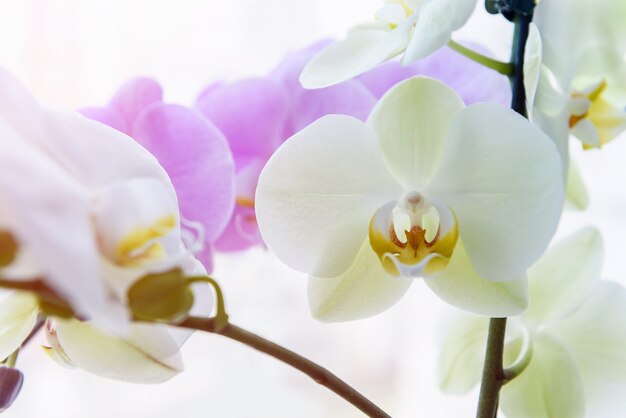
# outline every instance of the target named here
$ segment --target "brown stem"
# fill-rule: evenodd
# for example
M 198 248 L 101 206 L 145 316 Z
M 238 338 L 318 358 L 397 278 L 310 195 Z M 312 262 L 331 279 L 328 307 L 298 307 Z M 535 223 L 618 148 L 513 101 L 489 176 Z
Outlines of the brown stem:
M 323 367 L 300 355 L 235 325 L 228 323 L 221 325 L 212 318 L 189 317 L 177 326 L 219 334 L 244 344 L 279 360 L 306 374 L 316 382 L 332 391 L 356 407 L 370 417 L 381 418 L 391 418 L 388 414 L 345 382 Z

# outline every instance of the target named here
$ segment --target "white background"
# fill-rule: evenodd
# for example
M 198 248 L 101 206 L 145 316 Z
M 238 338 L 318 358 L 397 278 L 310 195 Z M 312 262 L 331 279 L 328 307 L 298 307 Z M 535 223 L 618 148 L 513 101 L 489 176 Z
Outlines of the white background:
M 265 74 L 285 53 L 327 36 L 339 37 L 353 24 L 369 20 L 381 2 L 377 0 L 161 0 L 0 0 L 0 64 L 16 74 L 39 98 L 72 108 L 104 103 L 123 81 L 138 74 L 156 77 L 164 86 L 167 100 L 189 104 L 208 82 Z M 262 249 L 239 255 L 218 257 L 215 274 L 223 285 L 233 322 L 253 330 L 323 364 L 383 406 L 393 417 L 468 417 L 474 414 L 476 392 L 462 398 L 443 396 L 436 387 L 437 341 L 442 331 L 441 314 L 450 311 L 419 280 L 399 305 L 372 319 L 347 324 L 323 325 L 310 318 L 306 300 L 306 279 L 282 265 Z M 334 395 L 282 364 L 219 336 L 196 334 L 183 349 L 187 370 L 168 383 L 156 386 L 133 385 L 103 379 L 81 371 L 64 369 L 46 357 L 36 342 L 22 352 L 18 365 L 27 374 L 24 390 L 6 417 L 212 417 L 223 418 L 342 417 L 362 416 Z M 567 213 L 560 234 L 587 224 L 598 225 L 604 234 L 607 250 L 605 277 L 625 281 L 626 196 L 625 187 L 626 139 L 610 144 L 604 151 L 574 152 L 592 193 L 592 206 L 586 213 Z M 485 15 L 480 0 L 475 17 L 455 38 L 483 42 L 501 59 L 507 58 L 511 35 L 510 25 L 502 18 Z

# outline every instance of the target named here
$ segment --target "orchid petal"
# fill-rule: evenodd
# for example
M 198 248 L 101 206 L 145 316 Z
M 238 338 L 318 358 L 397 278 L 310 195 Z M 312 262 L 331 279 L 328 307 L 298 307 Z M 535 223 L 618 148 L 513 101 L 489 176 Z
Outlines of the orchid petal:
M 626 329 L 622 321 L 626 313 L 626 291 L 623 286 L 613 282 L 601 281 L 590 295 L 588 295 L 584 305 L 570 317 L 549 329 L 569 348 L 580 371 L 586 399 L 588 416 L 609 417 L 620 416 L 623 411 L 623 395 L 626 390 L 625 380 L 626 372 L 626 353 L 624 349 L 626 342 Z
M 131 326 L 128 336 L 120 337 L 104 333 L 98 330 L 89 323 L 74 321 L 59 321 L 56 326 L 56 332 L 60 345 L 74 365 L 94 374 L 113 379 L 136 383 L 159 383 L 169 380 L 184 370 L 178 346 L 175 341 L 167 332 L 164 327 L 144 324 L 135 324 Z
M 177 233 L 179 223 L 177 202 L 171 199 L 158 180 L 147 178 L 140 178 L 114 184 L 106 188 L 101 189 L 94 208 L 95 222 L 98 229 L 103 252 L 112 262 L 122 265 L 132 265 L 134 261 L 165 251 L 172 253 L 177 251 L 180 241 L 180 237 Z M 166 244 L 166 248 L 161 247 L 161 243 Z M 172 239 L 164 240 L 169 235 Z
M 260 230 L 266 244 L 281 260 L 294 269 L 319 277 L 332 278 L 344 273 L 352 264 L 368 231 L 369 221 L 376 209 L 401 194 L 401 188 L 388 172 L 382 159 L 374 133 L 362 122 L 352 117 L 340 115 L 329 115 L 315 122 L 285 142 L 271 158 L 261 174 L 256 196 L 256 212 Z
M 418 15 L 415 14 L 393 30 L 386 27 L 358 28 L 350 32 L 346 38 L 325 48 L 306 65 L 300 77 L 301 84 L 306 88 L 312 89 L 325 87 L 345 81 L 365 72 L 386 60 L 396 56 L 404 50 L 408 41 L 411 28 Z
M 452 32 L 462 27 L 470 17 L 476 5 L 476 0 L 433 0 L 424 3 L 415 14 L 419 16 L 402 60 L 402 64 L 408 64 L 419 59 L 427 56 L 446 45 L 450 40 Z
M 111 106 L 101 108 L 93 107 L 80 109 L 80 113 L 86 117 L 109 126 L 121 132 L 128 134 L 130 133 L 130 129 L 123 117 L 117 109 Z
M 520 375 L 504 386 L 502 390 L 500 403 L 502 410 L 508 418 L 547 418 L 556 417 L 581 418 L 585 416 L 585 399 L 581 377 L 572 356 L 562 344 L 548 336 L 542 334 L 537 337 L 534 342 L 533 356 L 528 367 Z
M 438 363 L 438 377 L 439 385 L 443 392 L 451 394 L 463 394 L 468 392 L 479 383 L 484 360 L 488 329 L 488 319 L 474 316 L 464 316 L 457 319 L 446 328 L 446 334 L 442 342 Z
M 406 66 L 394 61 L 390 61 L 359 76 L 357 80 L 364 84 L 377 98 L 381 97 L 392 87 L 402 81 L 417 75 L 432 77 L 443 82 L 457 92 L 467 105 L 485 101 L 508 105 L 511 101 L 511 96 L 508 79 L 503 75 L 493 71 L 469 59 L 447 47 L 439 50 L 430 56 L 413 64 Z M 472 49 L 488 55 L 489 51 L 479 45 L 469 45 Z
M 0 302 L 0 359 L 5 359 L 20 347 L 24 341 L 35 327 L 39 310 L 37 300 L 33 295 L 26 293 L 16 293 L 11 294 Z
M 460 235 L 475 271 L 479 276 L 489 280 L 500 281 L 512 280 L 523 275 L 527 267 L 542 255 L 555 231 L 563 207 L 564 187 L 559 155 L 550 139 L 541 131 L 515 112 L 493 104 L 480 103 L 470 106 L 461 112 L 449 131 L 441 163 L 428 191 L 442 200 L 452 209 L 458 218 Z
M 493 282 L 480 277 L 475 273 L 462 241 L 458 241 L 447 267 L 435 278 L 425 278 L 425 282 L 440 298 L 454 306 L 469 312 L 480 315 L 495 317 L 513 316 L 522 313 L 528 305 L 528 287 L 526 277 L 507 282 Z
M 263 242 L 261 235 L 258 229 L 254 207 L 236 205 L 230 221 L 223 233 L 215 243 L 215 248 L 219 251 L 227 252 L 234 251 L 241 251 Z
M 186 220 L 201 223 L 204 228 L 206 244 L 215 241 L 225 228 L 231 216 L 234 204 L 234 163 L 227 142 L 220 131 L 196 111 L 180 106 L 157 103 L 146 109 L 134 123 L 132 133 L 135 140 L 144 146 L 158 159 L 169 175 L 178 195 L 181 214 Z
M 96 242 L 93 237 L 89 204 L 82 188 L 39 151 L 25 143 L 18 134 L 0 120 L 0 138 L 8 143 L 0 147 L 0 166 L 6 174 L 0 175 L 0 198 L 4 214 L 20 247 L 24 247 L 30 257 L 36 260 L 46 280 L 62 297 L 66 298 L 79 313 L 91 317 L 101 314 L 105 307 L 104 290 L 99 278 Z M 19 183 L 13 180 L 19 178 Z
M 48 110 L 46 122 L 47 135 L 41 138 L 39 144 L 57 160 L 64 167 L 87 187 L 92 188 L 97 188 L 118 180 L 123 180 L 138 177 L 149 177 L 161 180 L 171 195 L 175 198 L 175 193 L 168 176 L 156 159 L 140 145 L 131 138 L 110 127 L 89 119 L 77 113 L 57 110 Z
M 526 319 L 538 325 L 560 320 L 570 315 L 584 304 L 591 289 L 600 275 L 604 253 L 601 236 L 595 228 L 584 228 L 575 234 L 560 241 L 548 250 L 542 258 L 528 270 L 530 285 L 530 297 L 533 303 L 525 315 Z
M 349 80 L 343 83 L 328 87 L 323 89 L 311 90 L 300 89 L 296 94 L 293 101 L 293 115 L 291 118 L 291 125 L 295 132 L 299 131 L 311 123 L 323 116 L 330 114 L 340 114 L 352 116 L 363 121 L 365 121 L 376 103 L 375 97 L 360 83 L 354 80 Z
M 197 109 L 219 128 L 226 138 L 234 155 L 242 155 L 268 158 L 282 139 L 282 130 L 288 114 L 288 95 L 286 89 L 278 82 L 268 79 L 248 79 L 218 87 L 209 94 L 203 95 L 196 104 Z
M 529 115 L 531 114 L 534 106 L 534 102 L 541 73 L 542 46 L 540 33 L 535 24 L 531 23 L 524 56 L 524 63 L 523 72 L 527 110 Z
M 289 92 L 296 92 L 302 88 L 299 79 L 301 73 L 308 62 L 318 53 L 333 42 L 331 39 L 323 39 L 312 44 L 300 50 L 287 54 L 283 60 L 269 73 L 271 78 L 283 84 Z
M 420 189 L 426 186 L 434 174 L 441 160 L 445 146 L 447 128 L 464 107 L 462 100 L 455 92 L 437 80 L 424 77 L 416 77 L 396 85 L 380 100 L 372 112 L 367 123 L 377 134 L 384 157 L 389 169 L 400 183 L 408 190 Z
M 369 239 L 365 239 L 351 266 L 340 276 L 333 278 L 324 278 L 310 277 L 308 287 L 309 304 L 313 316 L 317 319 L 324 322 L 337 322 L 355 320 L 373 316 L 387 309 L 398 301 L 406 293 L 413 281 L 412 279 L 391 276 L 386 273 L 378 257 L 371 247 Z
M 567 181 L 566 202 L 570 204 L 578 210 L 586 210 L 589 205 L 589 195 L 583 179 L 578 167 L 577 166 L 574 161 L 570 161 Z
M 133 124 L 137 117 L 149 106 L 154 103 L 162 102 L 163 98 L 163 92 L 161 87 L 155 80 L 148 78 L 137 78 L 128 81 L 120 87 L 115 95 L 111 100 L 109 106 L 117 110 L 124 121 L 128 129 L 132 129 Z M 130 131 L 122 131 L 125 133 L 130 134 Z

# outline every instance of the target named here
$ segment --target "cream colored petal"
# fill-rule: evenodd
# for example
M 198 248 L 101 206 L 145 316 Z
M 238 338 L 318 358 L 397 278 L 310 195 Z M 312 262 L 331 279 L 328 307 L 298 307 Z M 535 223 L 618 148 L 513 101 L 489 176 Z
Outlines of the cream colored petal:
M 155 158 L 146 150 L 131 138 L 105 125 L 87 118 L 75 112 L 49 109 L 46 113 L 46 127 L 48 135 L 39 142 L 67 171 L 74 175 L 76 179 L 89 188 L 95 188 L 108 185 L 116 181 L 141 177 L 152 178 L 162 181 L 173 199 L 176 195 L 168 176 Z
M 602 239 L 598 231 L 594 228 L 587 227 L 558 242 L 550 248 L 541 259 L 528 270 L 531 306 L 524 315 L 527 320 L 532 322 L 538 326 L 562 319 L 570 315 L 585 302 L 591 289 L 596 283 L 600 275 L 604 254 Z
M 567 182 L 566 199 L 566 203 L 578 210 L 586 210 L 589 205 L 589 195 L 583 178 L 578 167 L 573 160 L 570 160 Z
M 454 322 L 449 324 L 445 331 L 445 335 L 442 342 L 438 362 L 438 383 L 443 392 L 453 394 L 463 394 L 468 392 L 480 382 L 485 353 L 489 320 L 485 318 L 464 315 L 454 318 Z
M 446 45 L 450 39 L 452 32 L 462 27 L 470 17 L 476 4 L 476 0 L 431 0 L 421 4 L 416 13 L 419 16 L 405 53 L 402 59 L 403 64 L 408 64 L 419 59 L 427 56 Z
M 528 114 L 531 115 L 538 86 L 541 73 L 541 62 L 543 53 L 540 33 L 535 24 L 531 23 L 529 30 L 529 35 L 526 44 L 524 59 L 524 68 L 523 68 L 525 92 Z
M 459 233 L 476 273 L 485 279 L 497 281 L 511 280 L 522 276 L 527 268 L 542 255 L 556 229 L 563 206 L 565 190 L 560 157 L 552 141 L 534 125 L 513 111 L 490 103 L 480 103 L 468 107 L 459 114 L 449 132 L 440 166 L 428 189 L 428 193 L 439 198 L 449 206 L 458 219 Z
M 352 264 L 367 233 L 370 220 L 376 210 L 385 203 L 401 195 L 401 189 L 386 168 L 375 136 L 369 127 L 357 119 L 348 116 L 330 115 L 315 122 L 285 142 L 271 158 L 260 175 L 256 196 L 256 213 L 260 231 L 266 244 L 281 260 L 294 269 L 319 277 L 332 278 L 344 273 Z
M 0 361 L 6 358 L 17 349 L 18 349 L 34 328 L 36 323 L 39 310 L 36 298 L 30 294 L 17 292 L 12 294 L 0 301 Z
M 336 322 L 347 321 L 365 318 L 375 315 L 387 309 L 397 302 L 407 291 L 413 280 L 407 278 L 389 276 L 382 267 L 379 258 L 372 249 L 367 238 L 363 243 L 353 263 L 346 272 L 336 278 L 322 278 L 310 277 L 308 287 L 309 304 L 313 316 L 317 319 L 324 322 Z
M 182 372 L 184 368 L 177 344 L 162 326 L 142 324 L 132 324 L 128 336 L 123 338 L 101 332 L 88 323 L 73 321 L 60 321 L 56 326 L 56 331 L 59 343 L 64 351 L 75 366 L 95 374 L 112 379 L 136 383 L 160 383 L 168 380 Z
M 506 282 L 495 282 L 483 279 L 476 274 L 465 250 L 463 242 L 458 241 L 448 265 L 439 276 L 431 279 L 424 279 L 427 285 L 441 298 L 448 303 L 461 309 L 475 314 L 493 317 L 501 317 L 518 315 L 528 306 L 528 289 L 526 277 Z
M 456 92 L 438 80 L 425 77 L 415 77 L 398 84 L 383 96 L 371 113 L 367 123 L 376 133 L 388 168 L 407 190 L 420 190 L 428 184 L 440 164 L 446 144 L 448 130 L 457 115 L 464 107 L 463 101 Z
M 585 396 L 580 374 L 570 353 L 565 347 L 556 340 L 546 335 L 539 335 L 534 342 L 533 356 L 528 367 L 517 377 L 503 387 L 500 396 L 500 406 L 507 418 L 553 418 L 557 417 L 578 418 L 585 418 Z
M 595 289 L 585 299 L 585 304 L 571 316 L 561 323 L 555 324 L 549 330 L 567 346 L 580 370 L 587 403 L 587 417 L 618 417 L 622 415 L 624 406 L 624 394 L 626 390 L 626 328 L 623 321 L 626 316 L 626 289 L 617 283 L 606 281 L 600 281 Z
M 358 28 L 350 32 L 345 39 L 330 45 L 317 54 L 305 67 L 300 77 L 300 82 L 304 88 L 313 89 L 327 87 L 350 79 L 401 53 L 405 48 L 408 42 L 410 29 L 415 20 L 416 16 L 407 19 L 397 27 L 393 29 L 381 25 Z

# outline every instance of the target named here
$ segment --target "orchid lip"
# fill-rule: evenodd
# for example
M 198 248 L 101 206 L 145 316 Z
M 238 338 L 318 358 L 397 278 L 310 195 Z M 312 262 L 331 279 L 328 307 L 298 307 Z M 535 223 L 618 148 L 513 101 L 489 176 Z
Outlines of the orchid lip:
M 413 191 L 408 193 L 398 201 L 390 201 L 377 210 L 370 223 L 369 234 L 371 247 L 377 254 L 384 269 L 391 275 L 399 275 L 407 277 L 433 277 L 442 271 L 447 265 L 458 239 L 458 229 L 456 219 L 453 212 L 445 205 L 433 199 L 428 199 L 418 192 Z

